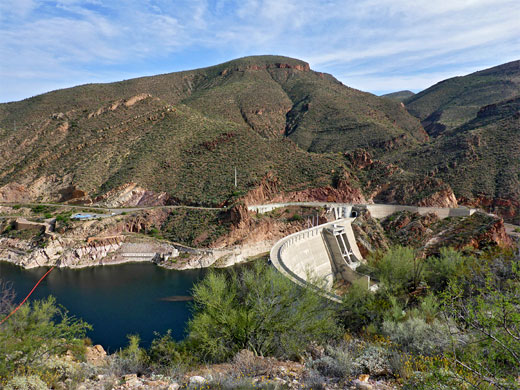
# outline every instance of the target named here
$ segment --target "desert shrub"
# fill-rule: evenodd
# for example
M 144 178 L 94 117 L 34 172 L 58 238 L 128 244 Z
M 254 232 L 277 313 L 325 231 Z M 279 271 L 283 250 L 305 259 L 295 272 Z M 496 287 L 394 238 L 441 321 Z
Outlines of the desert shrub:
M 348 374 L 344 366 L 337 360 L 331 356 L 324 356 L 312 362 L 312 366 L 314 370 L 316 370 L 320 374 L 327 377 L 342 378 Z
M 472 290 L 466 290 L 465 286 L 460 283 L 451 283 L 444 294 L 444 309 L 447 314 L 456 321 L 459 327 L 465 329 L 470 341 L 465 347 L 458 351 L 452 360 L 457 364 L 464 365 L 471 374 L 476 377 L 474 382 L 507 383 L 506 388 L 514 388 L 512 384 L 518 385 L 517 379 L 520 374 L 520 268 L 516 261 L 508 267 L 488 268 L 488 274 L 483 286 L 474 285 Z
M 335 337 L 339 331 L 335 319 L 332 303 L 309 289 L 304 289 L 290 281 L 276 270 L 263 263 L 257 263 L 252 267 L 239 273 L 233 272 L 229 274 L 211 272 L 193 288 L 194 300 L 194 315 L 188 326 L 189 332 L 188 341 L 193 347 L 193 352 L 205 361 L 223 361 L 229 359 L 241 350 L 247 349 L 261 356 L 271 355 L 279 357 L 294 357 L 301 353 L 313 340 L 319 342 Z
M 5 227 L 2 233 L 3 234 L 7 234 L 13 230 L 14 228 L 12 223 L 8 223 Z
M 416 258 L 416 254 L 412 248 L 398 246 L 392 248 L 382 255 L 379 259 L 375 258 L 370 260 L 370 266 L 374 267 L 377 279 L 381 282 L 382 287 L 391 295 L 400 295 L 416 288 L 420 283 L 422 279 L 422 260 Z
M 351 331 L 356 332 L 366 329 L 369 325 L 378 324 L 381 320 L 382 312 L 389 307 L 385 297 L 378 293 L 375 294 L 367 289 L 366 282 L 360 279 L 352 284 L 352 285 L 343 297 L 340 317 L 345 327 Z
M 438 320 L 428 323 L 422 318 L 412 317 L 400 322 L 386 321 L 382 324 L 382 333 L 400 348 L 404 351 L 424 355 L 432 355 L 441 353 L 451 345 L 451 339 L 449 330 L 447 326 Z
M 435 291 L 439 291 L 445 289 L 450 280 L 454 280 L 461 271 L 461 269 L 464 263 L 464 255 L 452 248 L 441 248 L 439 256 L 432 256 L 427 258 L 425 262 L 425 279 L 429 286 Z
M 7 378 L 15 376 L 20 372 L 24 373 L 44 367 L 46 362 L 46 356 L 53 355 L 59 355 L 70 349 L 79 356 L 85 349 L 83 339 L 87 330 L 91 328 L 89 324 L 68 315 L 65 309 L 57 306 L 54 297 L 48 297 L 47 299 L 34 301 L 31 304 L 27 303 L 5 322 L 0 327 L 0 349 L 2 353 L 0 357 L 0 378 Z
M 146 350 L 140 347 L 140 337 L 137 335 L 127 335 L 129 341 L 128 346 L 120 350 L 114 355 L 110 361 L 110 365 L 109 370 L 114 374 L 119 376 L 132 373 L 143 374 L 149 371 L 149 359 L 147 355 Z
M 186 344 L 184 343 L 175 341 L 171 334 L 171 330 L 168 330 L 165 334 L 161 336 L 158 333 L 152 341 L 151 345 L 147 352 L 149 361 L 150 369 L 154 372 L 169 376 L 179 378 L 187 370 L 189 366 L 195 363 L 195 360 L 190 352 L 186 350 Z
M 9 380 L 4 388 L 6 390 L 48 390 L 46 383 L 39 378 L 39 377 L 35 375 L 29 376 L 16 376 Z
M 316 370 L 312 369 L 308 369 L 304 372 L 303 379 L 303 388 L 311 390 L 322 390 L 326 389 L 327 379 Z
M 263 383 L 255 381 L 253 378 L 241 376 L 222 375 L 209 380 L 202 385 L 188 385 L 186 389 L 200 390 L 198 389 L 219 390 L 248 390 L 252 389 L 267 390 L 277 390 L 286 389 L 286 387 L 277 382 L 265 382 Z
M 402 388 L 404 390 L 445 390 L 466 389 L 467 387 L 457 380 L 451 371 L 443 369 L 433 369 L 427 372 L 421 371 L 416 371 L 408 378 L 405 381 Z
M 373 376 L 384 376 L 391 375 L 393 371 L 390 361 L 393 352 L 391 342 L 380 337 L 353 338 L 349 336 L 343 341 L 326 346 L 324 354 L 316 359 L 309 358 L 306 364 L 307 368 L 316 371 L 321 375 L 334 378 L 345 379 L 363 374 L 369 374 Z
M 266 358 L 255 356 L 251 351 L 243 350 L 236 354 L 232 361 L 233 367 L 233 371 L 247 377 L 258 376 L 264 375 L 265 376 L 270 376 L 275 368 L 275 365 L 272 358 Z
M 367 374 L 374 376 L 384 376 L 392 374 L 392 368 L 389 362 L 390 361 L 391 351 L 383 345 L 368 345 L 366 348 L 362 349 L 360 354 L 352 362 L 352 375 Z
M 303 219 L 303 217 L 299 214 L 293 214 L 292 216 L 287 219 L 287 221 L 291 222 L 295 222 L 302 221 Z

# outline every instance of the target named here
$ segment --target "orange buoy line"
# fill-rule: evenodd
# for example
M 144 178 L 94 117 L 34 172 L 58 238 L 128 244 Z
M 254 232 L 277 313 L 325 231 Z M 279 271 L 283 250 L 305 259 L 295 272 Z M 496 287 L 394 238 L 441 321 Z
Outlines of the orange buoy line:
M 29 293 L 21 303 L 8 315 L 1 321 L 0 322 L 0 326 L 19 309 L 27 300 L 37 287 L 43 280 L 55 267 L 56 266 L 53 266 L 45 273 L 35 285 Z

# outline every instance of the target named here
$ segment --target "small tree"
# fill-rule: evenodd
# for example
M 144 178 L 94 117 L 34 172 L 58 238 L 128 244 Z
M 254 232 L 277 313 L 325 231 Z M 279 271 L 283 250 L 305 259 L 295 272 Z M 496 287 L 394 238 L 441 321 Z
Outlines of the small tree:
M 0 379 L 11 377 L 19 373 L 29 373 L 44 365 L 45 359 L 50 355 L 63 353 L 70 349 L 74 349 L 82 346 L 86 331 L 92 327 L 84 322 L 68 315 L 66 310 L 57 306 L 54 297 L 50 296 L 46 299 L 25 304 L 19 310 L 0 326 L 0 375 Z
M 399 295 L 405 293 L 418 287 L 423 277 L 423 260 L 417 259 L 413 248 L 398 246 L 390 249 L 379 259 L 372 260 L 371 264 L 375 269 L 376 276 L 381 282 L 384 288 L 388 291 L 390 295 Z
M 460 273 L 466 259 L 462 253 L 452 248 L 441 248 L 439 256 L 432 256 L 427 258 L 425 262 L 425 272 L 424 272 L 426 281 L 433 291 L 440 291 L 446 288 L 450 280 L 454 280 Z
M 332 303 L 318 295 L 315 291 L 301 288 L 286 278 L 273 268 L 259 263 L 250 269 L 228 275 L 212 272 L 201 282 L 194 287 L 194 316 L 189 325 L 188 342 L 194 346 L 193 350 L 205 361 L 225 361 L 243 349 L 249 349 L 259 356 L 272 355 L 280 357 L 294 357 L 303 351 L 311 341 L 321 342 L 338 335 L 339 331 L 332 308 Z
M 461 370 L 460 380 L 476 385 L 483 383 L 502 389 L 516 389 L 520 388 L 518 380 L 520 373 L 520 267 L 516 261 L 511 266 L 511 272 L 508 278 L 498 278 L 490 270 L 483 286 L 475 286 L 468 296 L 462 283 L 456 282 L 451 283 L 444 295 L 445 312 L 448 319 L 453 318 L 472 337 L 472 342 L 462 349 L 453 348 L 453 362 Z

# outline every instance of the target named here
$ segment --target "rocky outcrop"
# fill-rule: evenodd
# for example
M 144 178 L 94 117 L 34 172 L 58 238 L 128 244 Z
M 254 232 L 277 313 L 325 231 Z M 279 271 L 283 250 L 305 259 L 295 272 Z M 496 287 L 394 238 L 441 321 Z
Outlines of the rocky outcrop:
M 335 186 L 330 185 L 322 187 L 309 188 L 304 190 L 297 191 L 283 192 L 279 190 L 282 186 L 279 179 L 270 174 L 263 178 L 259 185 L 255 188 L 249 191 L 241 200 L 247 205 L 270 203 L 303 202 L 314 201 L 348 203 L 354 203 L 358 204 L 367 202 L 361 190 L 351 182 L 348 175 L 345 172 L 338 180 Z
M 95 199 L 95 202 L 100 205 L 106 207 L 128 207 L 157 206 L 169 204 L 170 198 L 166 192 L 161 192 L 157 193 L 146 189 L 139 186 L 135 183 L 127 183 L 120 186 Z
M 88 119 L 96 117 L 106 112 L 110 111 L 114 111 L 121 107 L 130 107 L 141 101 L 153 97 L 147 93 L 142 93 L 137 95 L 136 95 L 127 99 L 119 99 L 106 106 L 101 107 L 94 111 L 88 114 Z
M 356 240 L 357 245 L 363 258 L 366 258 L 369 254 L 378 250 L 388 250 L 390 243 L 385 234 L 385 232 L 380 223 L 377 219 L 373 218 L 368 210 L 358 208 L 354 208 L 358 216 L 351 224 Z
M 72 185 L 70 176 L 57 177 L 55 174 L 48 176 L 42 176 L 38 178 L 26 178 L 22 181 L 18 182 L 12 182 L 0 187 L 0 202 L 12 203 L 35 202 L 62 202 L 77 197 L 86 197 L 86 194 Z
M 464 197 L 459 198 L 459 202 L 464 205 L 481 208 L 489 212 L 493 212 L 502 217 L 506 221 L 517 224 L 520 224 L 520 200 L 488 197 L 482 195 L 473 199 L 471 199 Z
M 437 254 L 442 247 L 452 247 L 456 249 L 461 249 L 469 246 L 479 250 L 497 246 L 508 247 L 512 245 L 512 239 L 508 236 L 502 219 L 482 213 L 476 213 L 467 217 L 447 219 L 442 221 L 434 214 L 419 215 L 418 213 L 404 212 L 398 212 L 386 218 L 382 223 L 387 235 L 393 243 L 418 248 L 424 255 Z

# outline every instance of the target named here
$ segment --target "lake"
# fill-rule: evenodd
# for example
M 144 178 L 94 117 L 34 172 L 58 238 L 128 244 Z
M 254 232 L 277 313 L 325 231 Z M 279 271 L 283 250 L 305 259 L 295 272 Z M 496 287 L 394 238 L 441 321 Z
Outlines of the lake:
M 206 270 L 188 270 L 182 271 L 168 270 L 149 263 L 128 263 L 119 265 L 91 267 L 80 269 L 54 269 L 42 282 L 31 296 L 31 299 L 40 299 L 51 295 L 72 314 L 93 325 L 93 330 L 88 333 L 94 344 L 100 344 L 110 352 L 127 345 L 127 334 L 140 334 L 143 346 L 148 346 L 154 337 L 154 331 L 162 333 L 172 328 L 172 335 L 178 340 L 184 338 L 186 325 L 190 317 L 190 302 L 177 297 L 190 295 L 193 284 L 204 276 Z M 17 295 L 16 303 L 21 302 L 39 279 L 49 269 L 44 267 L 26 270 L 6 262 L 0 262 L 0 278 L 12 282 Z

